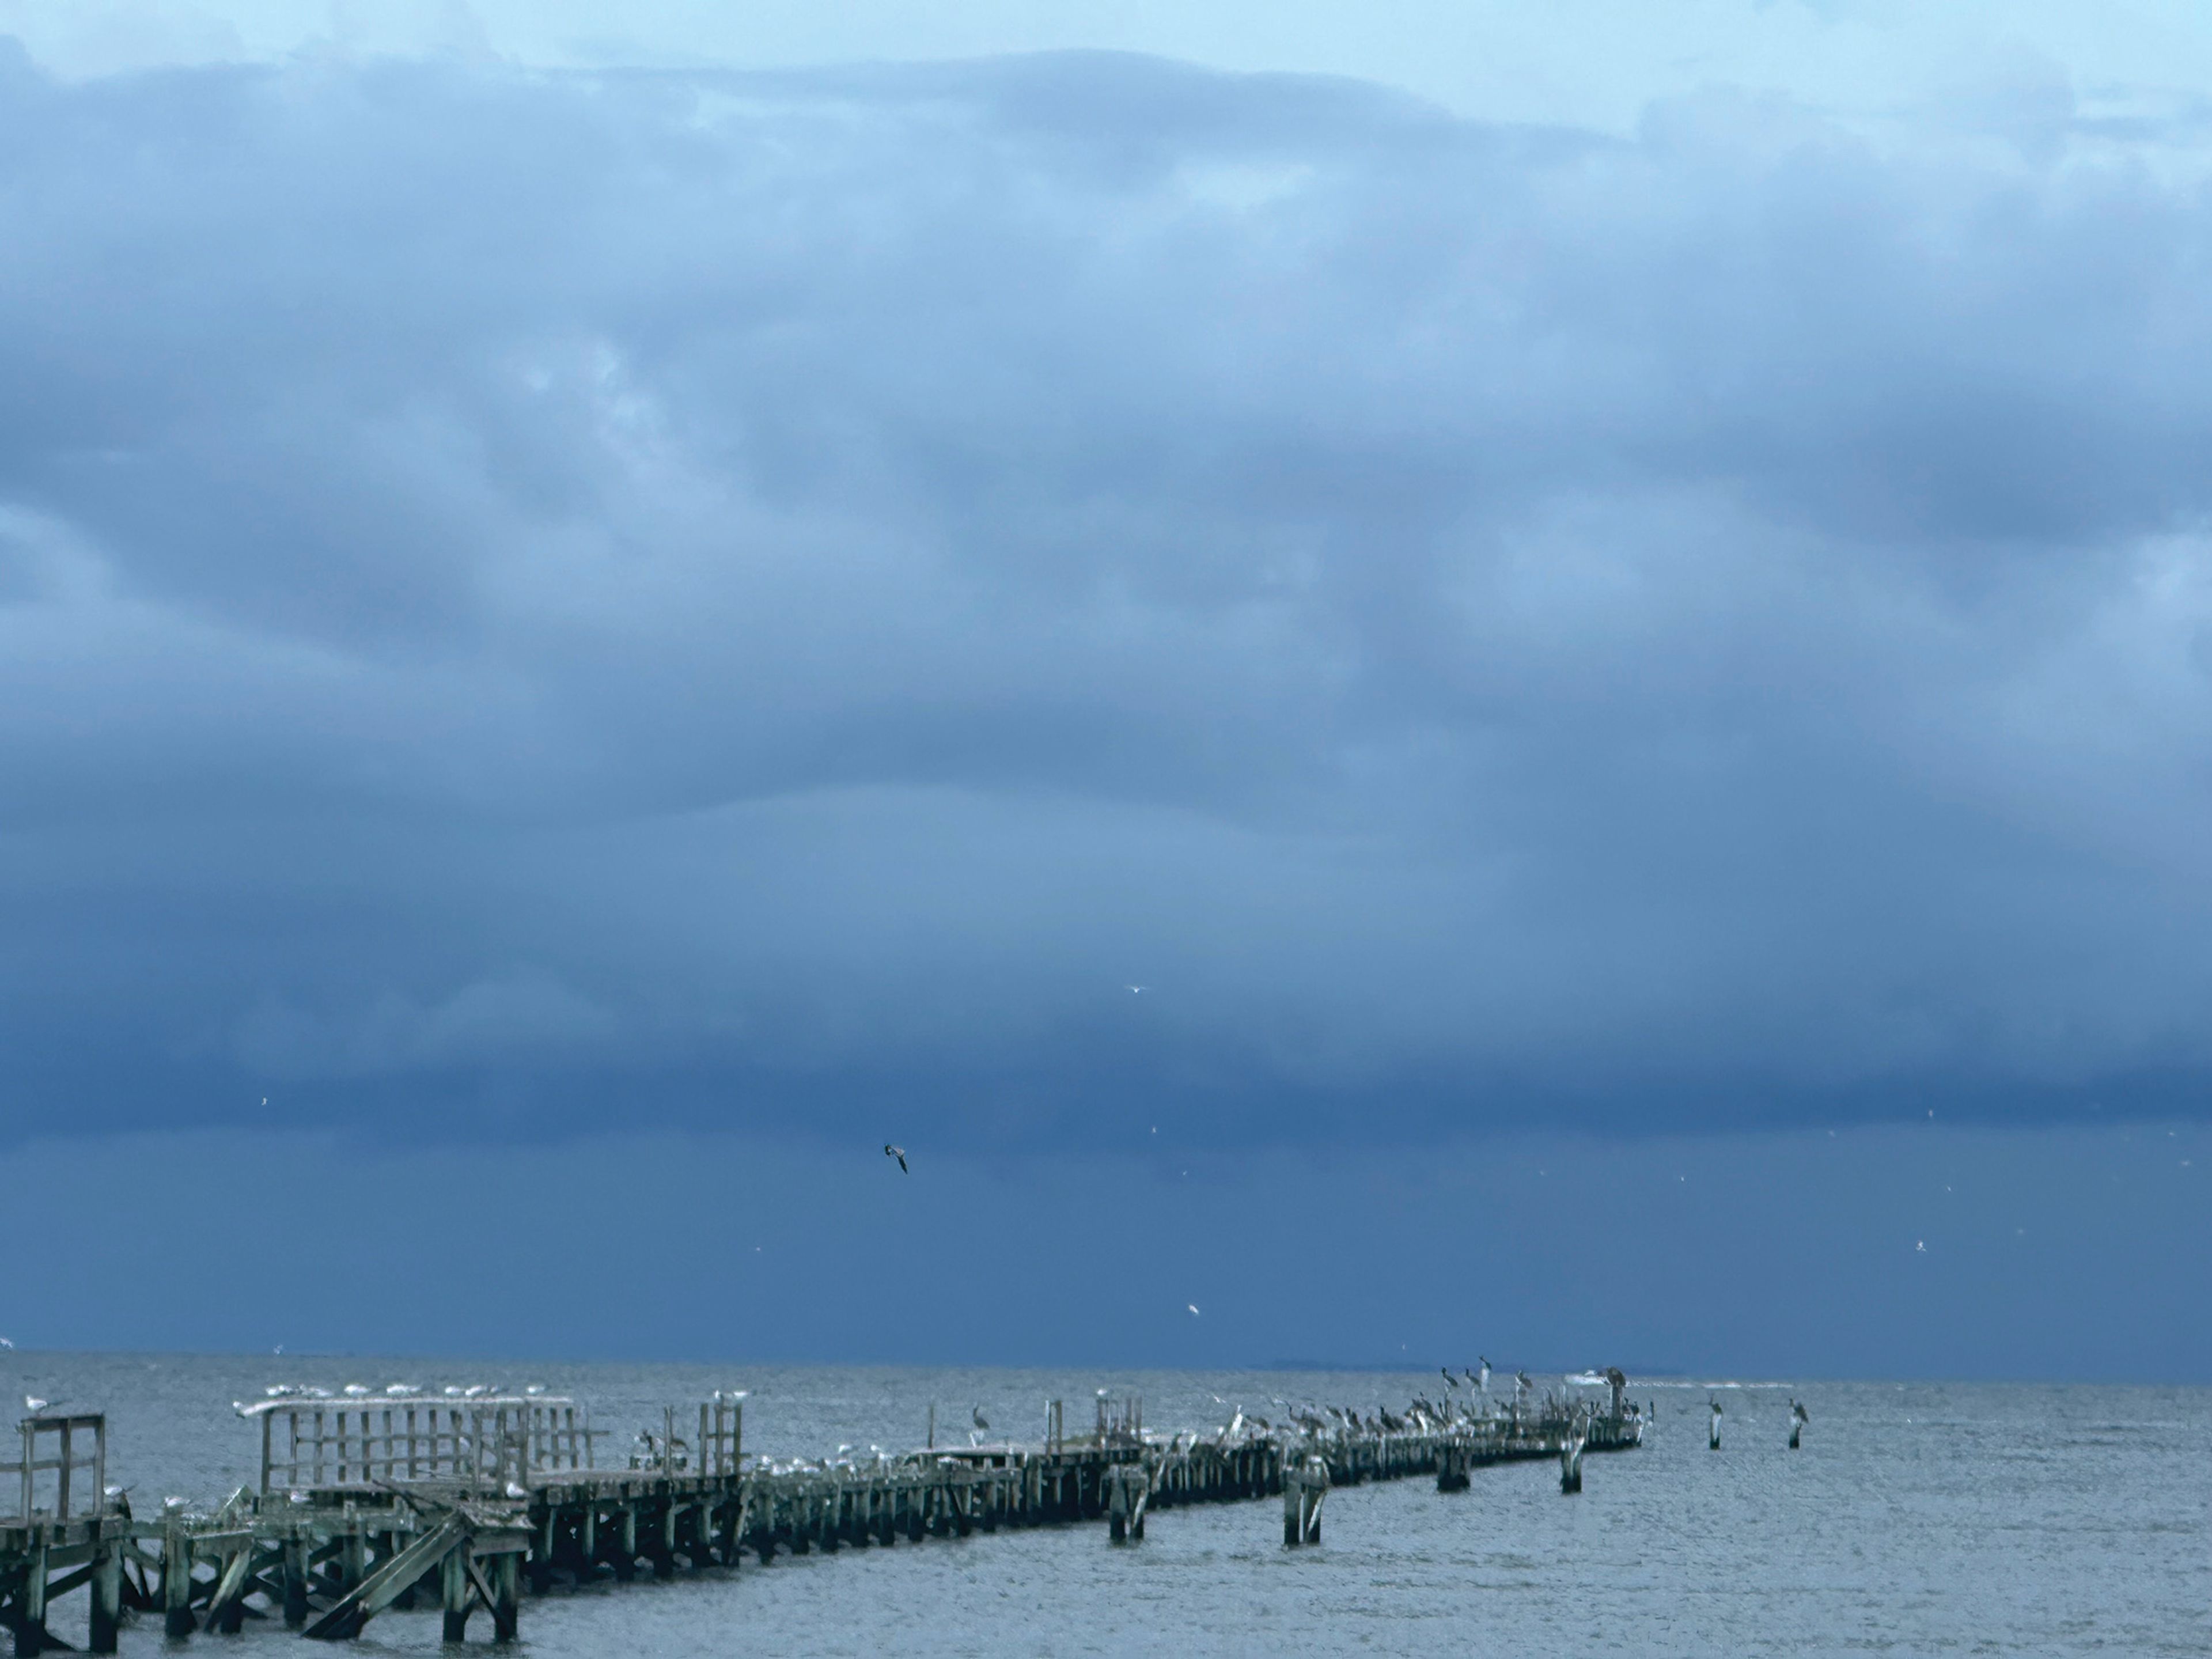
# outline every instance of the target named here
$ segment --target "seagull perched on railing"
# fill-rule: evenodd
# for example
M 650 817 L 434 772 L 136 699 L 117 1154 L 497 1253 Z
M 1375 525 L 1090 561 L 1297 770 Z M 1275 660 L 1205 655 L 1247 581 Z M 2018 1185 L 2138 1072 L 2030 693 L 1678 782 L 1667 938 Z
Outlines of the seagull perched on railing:
M 343 1386 L 343 1392 L 348 1398 L 359 1399 L 367 1397 L 372 1391 L 368 1386 L 356 1383 L 350 1383 Z
M 23 1396 L 25 1409 L 34 1414 L 43 1412 L 48 1408 L 52 1402 L 46 1399 L 27 1395 Z

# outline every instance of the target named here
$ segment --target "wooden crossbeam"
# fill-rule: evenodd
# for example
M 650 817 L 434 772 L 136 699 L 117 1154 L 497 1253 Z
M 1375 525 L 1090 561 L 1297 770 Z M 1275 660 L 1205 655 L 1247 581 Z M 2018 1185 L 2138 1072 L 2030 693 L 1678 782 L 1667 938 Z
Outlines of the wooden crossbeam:
M 250 1544 L 234 1551 L 228 1559 L 210 1595 L 207 1617 L 210 1626 L 224 1612 L 244 1596 L 249 1578 L 254 1553 Z
M 457 1517 L 419 1538 L 333 1605 L 302 1632 L 318 1639 L 342 1639 L 357 1633 L 362 1625 L 393 1601 L 424 1574 L 457 1548 L 465 1548 L 469 1533 Z
M 464 1558 L 467 1576 L 486 1611 L 493 1610 L 497 1605 L 496 1599 L 471 1553 Z

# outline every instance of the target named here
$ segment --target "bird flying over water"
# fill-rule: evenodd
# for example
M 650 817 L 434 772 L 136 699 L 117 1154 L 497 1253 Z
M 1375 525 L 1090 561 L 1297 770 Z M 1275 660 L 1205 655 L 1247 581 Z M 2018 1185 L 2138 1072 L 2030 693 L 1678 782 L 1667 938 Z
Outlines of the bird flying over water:
M 905 1156 L 902 1148 L 891 1144 L 886 1143 L 883 1148 L 886 1156 L 896 1159 L 902 1173 L 909 1173 Z
M 1194 1316 L 1200 1316 L 1200 1311 L 1196 1304 L 1187 1304 L 1188 1312 Z

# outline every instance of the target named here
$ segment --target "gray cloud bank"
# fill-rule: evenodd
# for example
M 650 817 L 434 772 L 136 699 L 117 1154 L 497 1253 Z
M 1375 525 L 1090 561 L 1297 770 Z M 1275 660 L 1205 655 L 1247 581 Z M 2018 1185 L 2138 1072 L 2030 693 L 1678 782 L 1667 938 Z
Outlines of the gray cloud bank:
M 58 84 L 0 45 L 0 1124 L 168 1126 L 385 1109 L 456 1133 L 629 1120 L 1073 1145 L 1172 1122 L 1194 1137 L 1420 1136 L 1518 1121 L 1672 1128 L 1874 1115 L 2201 1109 L 2212 1070 L 2212 216 L 2201 118 L 2091 120 L 2058 85 L 2007 86 L 1869 131 L 1725 93 L 1656 106 L 1632 139 L 1464 122 L 1370 88 L 1087 55 L 805 75 L 555 74 L 330 57 Z

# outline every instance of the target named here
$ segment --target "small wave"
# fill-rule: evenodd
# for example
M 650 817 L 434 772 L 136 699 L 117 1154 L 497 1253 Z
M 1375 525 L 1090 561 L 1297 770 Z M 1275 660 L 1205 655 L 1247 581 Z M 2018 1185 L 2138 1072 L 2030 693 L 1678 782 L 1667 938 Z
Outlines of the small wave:
M 1699 1389 L 1707 1390 L 1731 1389 L 1735 1390 L 1781 1390 L 1794 1389 L 1799 1385 L 1785 1381 L 1723 1381 L 1702 1382 L 1692 1380 L 1666 1380 L 1632 1378 L 1631 1388 Z

